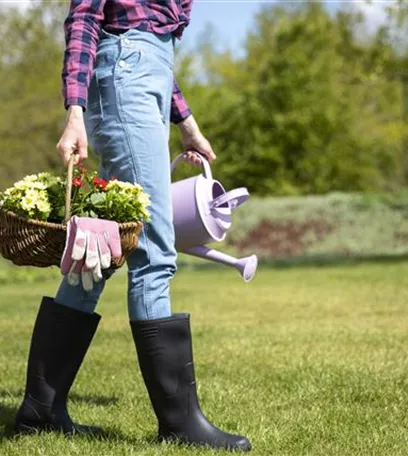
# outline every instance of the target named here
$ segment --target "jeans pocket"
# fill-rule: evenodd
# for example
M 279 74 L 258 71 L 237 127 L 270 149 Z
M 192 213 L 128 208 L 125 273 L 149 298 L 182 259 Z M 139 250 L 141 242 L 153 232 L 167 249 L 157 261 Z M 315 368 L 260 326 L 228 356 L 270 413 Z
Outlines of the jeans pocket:
M 88 90 L 88 102 L 87 109 L 84 116 L 85 125 L 88 137 L 92 137 L 101 123 L 103 118 L 103 113 L 102 109 L 101 96 L 100 92 L 99 87 L 98 79 L 96 71 L 94 71 L 91 80 Z

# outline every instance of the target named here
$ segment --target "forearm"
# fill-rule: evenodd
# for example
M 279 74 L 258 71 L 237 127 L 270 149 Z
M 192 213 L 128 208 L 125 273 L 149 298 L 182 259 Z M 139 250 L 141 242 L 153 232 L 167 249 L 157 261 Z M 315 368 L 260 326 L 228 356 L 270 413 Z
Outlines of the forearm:
M 83 107 L 80 105 L 69 105 L 67 108 L 67 118 L 79 120 L 83 120 L 84 116 L 83 111 Z
M 178 123 L 177 124 L 177 125 L 182 136 L 183 137 L 191 137 L 195 135 L 200 132 L 199 126 L 198 125 L 193 115 L 192 114 L 187 117 Z
M 103 11 L 106 0 L 71 0 L 70 10 L 64 24 L 66 47 L 64 58 L 64 65 L 62 73 L 64 103 L 66 108 L 72 105 L 78 105 L 85 109 L 87 104 L 87 92 L 93 67 L 99 36 L 100 29 L 103 18 Z

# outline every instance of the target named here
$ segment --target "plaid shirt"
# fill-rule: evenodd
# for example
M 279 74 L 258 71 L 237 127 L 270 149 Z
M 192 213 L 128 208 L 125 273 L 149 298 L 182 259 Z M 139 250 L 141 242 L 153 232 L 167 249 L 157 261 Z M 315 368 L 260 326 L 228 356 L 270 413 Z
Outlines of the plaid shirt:
M 172 33 L 175 37 L 180 38 L 184 28 L 189 24 L 192 0 L 168 0 L 164 2 L 159 0 L 71 0 L 70 10 L 64 24 L 65 28 L 66 48 L 64 58 L 64 65 L 62 74 L 64 103 L 66 108 L 71 105 L 81 105 L 85 110 L 87 105 L 87 92 L 91 77 L 101 27 L 113 32 L 123 32 L 131 28 L 162 34 Z M 177 123 L 189 116 L 191 112 L 175 79 L 171 105 L 171 121 Z

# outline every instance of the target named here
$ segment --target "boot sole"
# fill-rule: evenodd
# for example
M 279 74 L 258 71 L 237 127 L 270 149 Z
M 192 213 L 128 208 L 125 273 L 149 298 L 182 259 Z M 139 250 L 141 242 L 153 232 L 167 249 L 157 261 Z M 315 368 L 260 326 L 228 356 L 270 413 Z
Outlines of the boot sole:
M 37 434 L 45 432 L 50 432 L 54 430 L 54 429 L 49 426 L 45 425 L 29 425 L 23 424 L 19 423 L 21 424 L 16 425 L 14 429 L 14 430 L 16 434 L 25 435 L 30 435 Z
M 179 445 L 189 446 L 202 448 L 205 447 L 209 449 L 216 450 L 234 452 L 250 452 L 252 449 L 250 442 L 246 442 L 241 445 L 229 445 L 225 444 L 213 445 L 209 443 L 203 442 L 191 442 L 184 438 L 180 438 L 175 435 L 168 436 L 158 436 L 158 441 L 162 443 L 174 444 Z
M 63 434 L 67 437 L 80 436 L 95 436 L 103 435 L 103 431 L 100 427 L 86 426 L 79 425 L 77 428 L 74 424 L 74 428 L 70 431 L 65 431 L 62 429 L 56 428 L 51 425 L 32 425 L 19 423 L 19 424 L 15 426 L 15 433 L 21 435 L 32 435 L 36 434 L 54 432 Z M 84 428 L 90 429 L 88 431 L 82 430 Z

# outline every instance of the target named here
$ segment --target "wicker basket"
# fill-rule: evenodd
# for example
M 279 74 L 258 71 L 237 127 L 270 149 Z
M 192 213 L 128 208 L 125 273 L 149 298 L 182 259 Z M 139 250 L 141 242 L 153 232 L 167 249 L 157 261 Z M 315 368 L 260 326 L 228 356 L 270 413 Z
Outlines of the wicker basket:
M 0 208 L 0 253 L 5 258 L 20 266 L 34 266 L 38 267 L 59 266 L 66 241 L 66 223 L 70 217 L 70 208 L 72 185 L 73 159 L 71 159 L 68 168 L 67 184 L 65 204 L 65 224 L 58 224 L 38 221 L 24 218 Z M 143 226 L 141 222 L 119 223 L 122 251 L 122 257 L 112 259 L 112 268 L 121 268 L 129 254 L 137 248 L 138 238 Z

